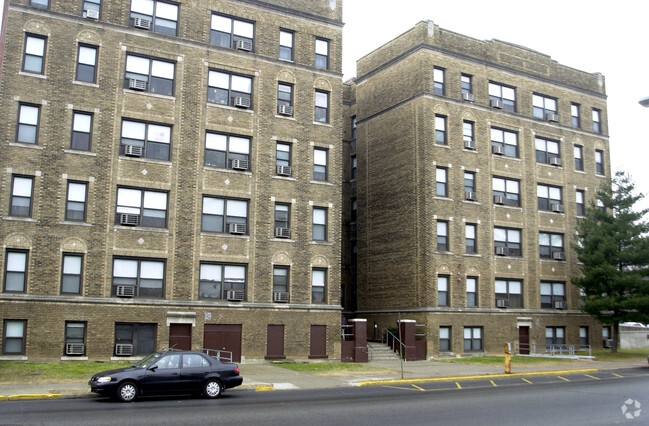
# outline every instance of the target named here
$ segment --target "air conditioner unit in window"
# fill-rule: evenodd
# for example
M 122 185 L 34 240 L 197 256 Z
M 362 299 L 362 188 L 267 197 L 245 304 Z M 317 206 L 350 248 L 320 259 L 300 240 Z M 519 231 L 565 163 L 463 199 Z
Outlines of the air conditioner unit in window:
M 143 148 L 142 146 L 132 145 L 124 145 L 124 154 L 125 156 L 138 157 L 142 157 L 143 153 Z
M 463 93 L 462 95 L 462 99 L 465 101 L 472 102 L 474 101 L 474 94 L 470 93 Z
M 251 104 L 251 98 L 247 97 L 238 96 L 234 98 L 234 105 L 235 107 L 246 108 L 250 108 Z
M 116 291 L 117 298 L 118 297 L 122 297 L 131 298 L 135 296 L 135 286 L 127 286 L 123 285 L 121 286 L 117 286 Z
M 289 293 L 287 292 L 274 292 L 273 295 L 273 300 L 274 302 L 287 303 L 289 302 Z
M 147 85 L 147 81 L 138 79 L 130 78 L 128 84 L 129 89 L 133 90 L 142 91 L 146 91 Z
M 552 204 L 551 205 L 551 211 L 553 212 L 560 213 L 564 213 L 564 207 L 562 204 L 558 204 L 554 203 Z
M 116 344 L 115 347 L 115 355 L 118 356 L 132 356 L 133 354 L 133 345 L 131 344 Z
M 547 121 L 556 122 L 560 121 L 559 120 L 559 118 L 558 114 L 554 113 L 546 113 L 546 115 L 545 116 Z
M 290 238 L 290 228 L 280 227 L 276 227 L 275 230 L 275 237 L 280 238 Z
M 566 302 L 564 301 L 555 301 L 554 304 L 554 308 L 557 309 L 566 309 Z
M 291 176 L 292 172 L 291 167 L 289 166 L 285 166 L 279 165 L 276 167 L 276 171 L 277 175 L 286 176 Z
M 82 343 L 67 343 L 66 345 L 65 354 L 68 355 L 83 355 L 85 351 L 85 345 Z
M 289 105 L 279 105 L 278 108 L 278 114 L 288 116 L 293 116 L 293 107 Z
M 493 197 L 493 200 L 494 204 L 504 205 L 506 202 L 506 198 L 503 196 L 499 196 L 497 195 Z
M 150 30 L 151 28 L 151 20 L 149 20 L 141 18 L 134 18 L 134 22 L 133 25 L 134 27 L 139 29 Z
M 475 192 L 469 191 L 465 191 L 465 199 L 471 201 L 476 201 L 477 199 L 477 193 Z
M 242 223 L 230 223 L 228 226 L 228 230 L 230 234 L 245 234 L 247 230 L 247 225 Z
M 499 247 L 495 247 L 495 254 L 499 256 L 504 256 L 508 255 L 508 248 L 506 247 L 497 246 Z
M 603 339 L 603 347 L 606 348 L 611 348 L 613 343 L 613 340 L 611 339 Z
M 252 51 L 252 43 L 251 41 L 243 40 L 237 40 L 235 43 L 235 48 L 238 50 L 248 51 Z
M 85 12 L 84 10 L 84 15 L 86 18 L 91 19 L 98 20 L 99 18 L 99 11 L 97 10 L 86 10 Z
M 496 302 L 496 306 L 499 308 L 507 308 L 509 305 L 509 301 L 506 299 L 497 299 Z
M 126 214 L 124 213 L 119 215 L 119 223 L 120 225 L 129 226 L 136 226 L 139 224 L 139 220 L 140 216 L 136 214 Z
M 552 165 L 557 166 L 561 166 L 562 164 L 561 158 L 557 157 L 550 157 L 549 160 L 549 164 Z
M 501 109 L 503 108 L 503 101 L 499 99 L 492 99 L 490 102 L 491 107 Z
M 552 253 L 552 259 L 555 260 L 559 260 L 564 261 L 566 260 L 566 256 L 565 252 L 556 251 Z
M 503 146 L 495 145 L 493 146 L 492 147 L 492 153 L 498 155 L 503 155 L 505 154 L 505 150 Z
M 250 163 L 246 160 L 234 159 L 236 160 L 232 160 L 231 167 L 236 170 L 247 170 Z
M 476 144 L 474 140 L 471 140 L 467 139 L 465 140 L 464 141 L 464 147 L 465 149 L 474 150 L 476 149 Z
M 243 301 L 245 297 L 245 293 L 244 291 L 234 290 L 229 290 L 227 291 L 226 292 L 226 299 L 230 301 Z

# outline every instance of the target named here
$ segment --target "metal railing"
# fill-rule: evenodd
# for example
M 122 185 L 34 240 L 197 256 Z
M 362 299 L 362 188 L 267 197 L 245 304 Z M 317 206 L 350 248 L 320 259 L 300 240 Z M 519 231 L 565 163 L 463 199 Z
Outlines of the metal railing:
M 341 325 L 341 337 L 343 341 L 352 341 L 354 336 L 353 331 L 355 326 L 351 325 Z
M 591 356 L 591 346 L 587 345 L 551 344 L 530 344 L 530 355 L 540 355 L 564 357 L 584 356 Z
M 398 353 L 401 358 L 405 352 L 405 344 L 401 342 L 399 338 L 387 329 L 383 329 L 382 332 L 385 337 L 384 343 L 388 345 L 395 352 L 397 352 L 397 343 L 398 345 Z
M 216 359 L 221 362 L 228 363 L 232 363 L 232 357 L 233 359 L 232 353 L 231 351 L 219 350 L 203 348 L 202 351 L 203 352 L 209 356 Z

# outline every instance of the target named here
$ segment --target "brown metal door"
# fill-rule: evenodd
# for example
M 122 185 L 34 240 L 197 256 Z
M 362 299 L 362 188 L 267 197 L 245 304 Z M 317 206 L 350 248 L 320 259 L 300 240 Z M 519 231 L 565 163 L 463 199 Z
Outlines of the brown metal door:
M 285 359 L 284 350 L 284 325 L 267 325 L 267 352 L 266 359 Z
M 191 350 L 191 340 L 192 324 L 179 324 L 173 323 L 170 324 L 169 347 L 181 350 Z
M 207 349 L 223 350 L 232 352 L 232 362 L 241 362 L 242 325 L 238 324 L 229 325 L 217 324 L 206 324 L 204 330 L 204 347 Z
M 327 358 L 326 349 L 326 325 L 311 325 L 310 342 L 310 354 L 309 358 Z
M 529 327 L 527 326 L 519 326 L 519 353 L 523 355 L 524 354 L 529 354 L 530 347 L 529 342 Z

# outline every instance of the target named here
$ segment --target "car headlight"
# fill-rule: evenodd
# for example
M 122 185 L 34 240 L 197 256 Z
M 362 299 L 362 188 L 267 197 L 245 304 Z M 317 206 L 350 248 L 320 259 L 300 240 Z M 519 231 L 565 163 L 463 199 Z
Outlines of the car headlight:
M 99 377 L 97 380 L 98 383 L 106 383 L 111 381 L 111 377 Z

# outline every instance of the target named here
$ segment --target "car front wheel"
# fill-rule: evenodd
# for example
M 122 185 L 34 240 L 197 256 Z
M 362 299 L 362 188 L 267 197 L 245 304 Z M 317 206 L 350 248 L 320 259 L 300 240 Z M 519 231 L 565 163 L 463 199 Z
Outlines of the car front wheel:
M 134 383 L 130 382 L 127 382 L 120 384 L 117 390 L 117 397 L 120 401 L 125 402 L 132 402 L 136 398 L 137 394 L 137 387 Z
M 222 384 L 219 380 L 215 379 L 209 379 L 205 384 L 204 389 L 204 393 L 207 398 L 218 398 L 222 394 L 223 390 Z

